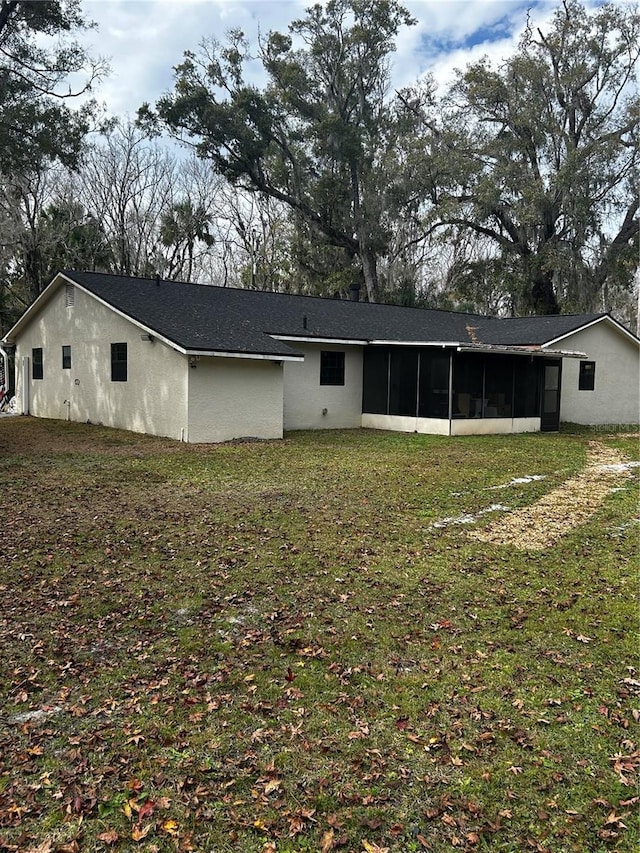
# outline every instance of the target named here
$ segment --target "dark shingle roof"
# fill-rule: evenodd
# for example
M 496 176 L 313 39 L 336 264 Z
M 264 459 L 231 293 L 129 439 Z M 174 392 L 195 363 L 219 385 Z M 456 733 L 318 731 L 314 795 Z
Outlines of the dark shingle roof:
M 110 305 L 182 348 L 194 351 L 218 351 L 272 355 L 291 355 L 296 345 L 276 340 L 271 335 L 294 337 L 372 341 L 441 342 L 498 346 L 538 346 L 584 326 L 605 315 L 597 314 L 517 318 L 495 318 L 479 315 L 229 288 L 88 272 L 66 271 L 65 275 Z

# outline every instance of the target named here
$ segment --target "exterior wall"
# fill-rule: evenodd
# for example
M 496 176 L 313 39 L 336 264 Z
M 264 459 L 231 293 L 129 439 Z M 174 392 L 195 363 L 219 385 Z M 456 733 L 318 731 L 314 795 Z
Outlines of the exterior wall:
M 466 435 L 505 434 L 540 431 L 540 418 L 481 418 L 455 419 L 450 422 L 446 419 L 404 417 L 369 414 L 362 414 L 362 427 L 404 432 L 414 432 L 427 434 L 450 435 Z
M 16 343 L 17 400 L 23 401 L 23 357 L 30 359 L 27 373 L 29 410 L 33 416 L 97 423 L 138 432 L 180 438 L 182 429 L 186 427 L 187 362 L 185 357 L 158 341 L 141 341 L 141 330 L 134 324 L 104 306 L 90 295 L 74 286 L 74 307 L 66 307 L 64 286 L 59 288 L 20 334 Z M 127 342 L 127 382 L 111 382 L 111 343 Z M 32 380 L 31 360 L 32 348 L 43 348 L 43 380 Z M 62 369 L 62 345 L 71 346 L 71 369 Z
M 215 357 L 201 357 L 195 362 L 196 366 L 188 369 L 189 399 L 187 441 L 196 443 L 219 442 L 236 438 L 251 437 L 266 439 L 283 438 L 283 369 L 281 363 L 267 360 Z
M 304 354 L 304 362 L 286 362 L 284 369 L 284 430 L 332 428 L 360 428 L 362 421 L 362 386 L 363 364 L 362 348 L 346 345 L 296 343 L 294 348 Z M 345 351 L 345 386 L 320 385 L 320 354 L 322 350 Z
M 475 435 L 508 434 L 540 431 L 541 420 L 538 416 L 530 418 L 477 418 L 452 420 L 451 435 Z
M 361 427 L 403 432 L 411 432 L 429 434 L 449 435 L 449 419 L 423 418 L 363 413 Z
M 562 340 L 555 347 L 559 349 L 569 349 L 586 353 L 588 360 L 595 361 L 595 389 L 591 391 L 578 391 L 579 359 L 564 359 L 561 395 L 561 421 L 583 424 L 625 424 L 638 423 L 640 415 L 640 349 L 636 343 L 603 320 Z

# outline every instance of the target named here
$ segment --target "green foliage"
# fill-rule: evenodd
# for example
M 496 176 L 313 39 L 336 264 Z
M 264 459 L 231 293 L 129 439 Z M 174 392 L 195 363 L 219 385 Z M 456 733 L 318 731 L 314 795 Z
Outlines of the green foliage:
M 24 172 L 46 161 L 58 160 L 70 166 L 76 163 L 84 138 L 96 114 L 96 103 L 88 102 L 79 108 L 70 109 L 65 101 L 90 91 L 92 84 L 107 71 L 104 62 L 91 62 L 84 51 L 71 35 L 90 26 L 82 14 L 79 0 L 50 0 L 43 2 L 28 0 L 4 0 L 0 7 L 0 171 L 9 174 L 16 170 Z M 86 74 L 86 80 L 79 90 L 73 91 L 66 82 L 71 74 Z
M 427 186 L 435 201 L 435 215 L 443 223 L 487 237 L 524 285 L 521 294 L 514 294 L 520 312 L 556 313 L 560 306 L 573 310 L 593 310 L 606 283 L 624 283 L 629 288 L 637 260 L 638 212 L 638 152 L 637 135 L 639 103 L 635 73 L 640 52 L 640 17 L 635 6 L 605 4 L 590 12 L 575 0 L 568 0 L 556 12 L 547 31 L 527 29 L 517 51 L 497 69 L 485 59 L 461 71 L 448 99 L 441 123 L 435 118 L 430 131 L 431 158 Z
M 55 274 L 63 269 L 94 270 L 108 269 L 112 261 L 112 252 L 106 235 L 100 223 L 76 202 L 61 200 L 46 207 L 43 212 L 41 225 L 44 245 L 43 260 L 46 264 L 42 279 L 46 284 L 52 280 Z
M 201 205 L 194 205 L 189 198 L 175 203 L 161 218 L 159 235 L 161 243 L 168 249 L 168 258 L 164 275 L 168 278 L 191 281 L 194 264 L 194 253 L 198 241 L 208 246 L 213 244 L 211 233 L 212 215 Z
M 178 67 L 174 93 L 166 96 L 157 104 L 157 115 L 166 128 L 195 145 L 200 156 L 211 159 L 220 173 L 229 179 L 288 205 L 318 238 L 360 260 L 369 299 L 378 298 L 377 262 L 391 240 L 382 215 L 390 201 L 386 194 L 389 175 L 384 161 L 394 125 L 394 113 L 385 97 L 389 78 L 387 62 L 399 29 L 414 22 L 397 0 L 332 0 L 324 6 L 317 5 L 308 10 L 306 17 L 290 24 L 290 34 L 271 32 L 260 46 L 259 58 L 269 81 L 262 91 L 244 80 L 244 62 L 249 59 L 248 46 L 241 31 L 232 32 L 225 47 L 212 39 L 203 43 L 201 54 L 186 53 L 184 62 Z M 150 109 L 144 106 L 140 119 L 154 120 Z

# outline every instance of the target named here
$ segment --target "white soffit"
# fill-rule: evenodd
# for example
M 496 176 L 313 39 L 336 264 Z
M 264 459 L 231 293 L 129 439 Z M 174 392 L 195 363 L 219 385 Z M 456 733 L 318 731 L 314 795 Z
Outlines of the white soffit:
M 319 337 L 301 336 L 274 334 L 268 334 L 271 338 L 282 341 L 304 343 L 316 343 L 342 345 L 365 346 L 368 342 L 361 339 L 343 339 Z

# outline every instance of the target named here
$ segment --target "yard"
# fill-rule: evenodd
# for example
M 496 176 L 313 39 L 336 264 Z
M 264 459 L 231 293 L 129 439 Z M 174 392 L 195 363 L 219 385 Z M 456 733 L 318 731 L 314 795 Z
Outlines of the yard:
M 291 433 L 282 441 L 193 446 L 85 425 L 17 417 L 0 419 L 0 850 L 45 853 L 84 851 L 188 851 L 253 853 L 423 851 L 636 851 L 640 844 L 636 779 L 638 752 L 638 491 L 638 435 L 583 431 L 454 439 L 360 431 Z

